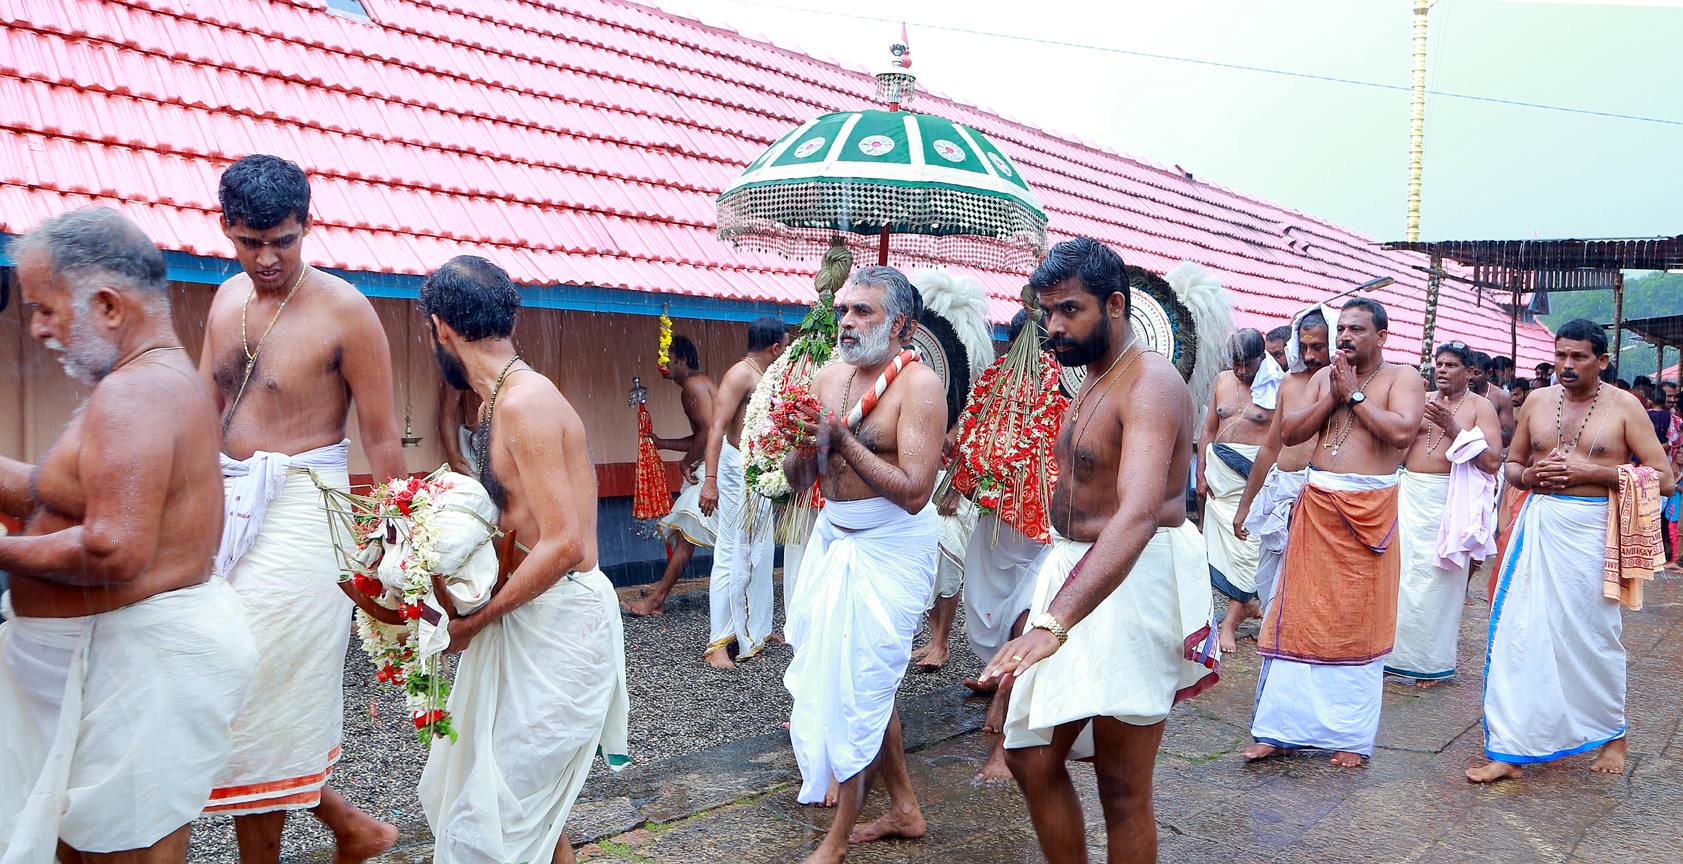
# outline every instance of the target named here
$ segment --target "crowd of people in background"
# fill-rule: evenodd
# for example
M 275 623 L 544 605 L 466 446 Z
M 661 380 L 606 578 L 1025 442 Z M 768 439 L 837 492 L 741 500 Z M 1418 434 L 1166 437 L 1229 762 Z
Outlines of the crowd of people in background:
M 742 357 L 715 384 L 690 340 L 673 340 L 671 380 L 681 388 L 690 434 L 655 442 L 682 455 L 685 488 L 663 528 L 678 554 L 662 582 L 628 611 L 657 614 L 695 547 L 713 545 L 711 637 L 697 658 L 726 671 L 788 640 L 789 742 L 802 776 L 798 801 L 835 808 L 835 819 L 806 860 L 833 864 L 860 842 L 924 836 L 928 826 L 909 775 L 897 695 L 909 665 L 942 663 L 945 651 L 912 653 L 925 611 L 962 596 L 995 750 L 980 779 L 1015 779 L 1048 861 L 1086 861 L 1088 833 L 1067 761 L 1093 762 L 1111 861 L 1155 861 L 1152 769 L 1172 706 L 1211 687 L 1251 616 L 1262 666 L 1246 760 L 1314 749 L 1342 769 L 1373 759 L 1387 675 L 1426 686 L 1458 675 L 1458 627 L 1472 574 L 1489 567 L 1491 618 L 1483 697 L 1487 764 L 1466 771 L 1472 783 L 1518 778 L 1528 766 L 1594 750 L 1593 772 L 1622 773 L 1627 749 L 1622 609 L 1641 609 L 1643 585 L 1675 551 L 1682 422 L 1675 381 L 1612 380 L 1604 328 L 1582 319 L 1563 325 L 1533 379 L 1458 340 L 1432 346 L 1429 370 L 1387 362 L 1389 313 L 1372 298 L 1308 306 L 1280 328 L 1235 332 L 1209 405 L 1197 405 L 1181 372 L 1132 330 L 1129 273 L 1116 250 L 1082 237 L 1055 245 L 1029 278 L 1046 362 L 1087 369 L 1047 445 L 1056 469 L 1037 538 L 980 520 L 966 548 L 943 550 L 943 522 L 957 511 L 934 493 L 951 449 L 945 384 L 909 345 L 924 305 L 917 288 L 892 266 L 859 267 L 837 292 L 835 354 L 777 428 L 791 489 L 820 488 L 824 504 L 807 536 L 785 549 L 783 636 L 776 635 L 769 503 L 746 486 L 744 425 L 753 392 L 791 343 L 776 318 L 750 324 Z M 0 456 L 0 513 L 26 521 L 22 535 L 0 538 L 0 569 L 13 573 L 0 624 L 0 860 L 184 862 L 190 825 L 203 814 L 232 815 L 243 864 L 276 864 L 287 814 L 307 810 L 334 834 L 336 862 L 363 862 L 394 845 L 398 829 L 354 807 L 330 783 L 343 757 L 344 661 L 353 634 L 374 645 L 374 623 L 432 633 L 456 659 L 447 731 L 433 711 L 412 717 L 431 737 L 418 792 L 440 864 L 573 861 L 566 821 L 596 758 L 623 768 L 630 752 L 622 606 L 598 563 L 597 489 L 581 416 L 557 385 L 522 359 L 513 336 L 522 296 L 501 266 L 475 255 L 452 257 L 425 278 L 418 297 L 442 381 L 475 399 L 451 399 L 453 475 L 494 503 L 500 563 L 494 584 L 466 608 L 429 564 L 413 603 L 382 607 L 356 577 L 369 537 L 345 547 L 329 503 L 348 494 L 351 414 L 376 483 L 410 483 L 397 439 L 390 349 L 371 303 L 347 281 L 305 263 L 310 186 L 296 164 L 253 155 L 231 165 L 220 179 L 221 226 L 243 270 L 215 292 L 196 364 L 176 336 L 165 256 L 117 211 L 93 207 L 53 217 L 11 245 L 32 333 L 92 395 L 36 466 Z M 868 791 L 881 778 L 888 807 L 867 822 Z M 1201 521 L 1187 512 L 1187 489 L 1202 498 Z

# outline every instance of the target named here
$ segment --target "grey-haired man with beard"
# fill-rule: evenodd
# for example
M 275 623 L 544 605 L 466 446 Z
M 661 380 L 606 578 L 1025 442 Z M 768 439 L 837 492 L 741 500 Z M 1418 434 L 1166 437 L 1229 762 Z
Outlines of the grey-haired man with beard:
M 946 426 L 945 389 L 937 374 L 901 350 L 920 317 L 922 299 L 904 275 L 894 268 L 879 266 L 861 268 L 837 298 L 839 363 L 831 364 L 815 376 L 812 389 L 824 408 L 808 412 L 817 437 L 798 438 L 785 467 L 794 488 L 804 488 L 818 478 L 827 503 L 813 531 L 788 611 L 787 635 L 795 654 L 784 680 L 794 700 L 789 733 L 803 777 L 799 801 L 818 803 L 832 783 L 839 784 L 835 822 L 808 862 L 835 862 L 844 859 L 849 844 L 891 837 L 917 838 L 927 829 L 910 784 L 895 697 L 909 661 L 913 640 L 934 583 L 939 529 L 932 497 Z M 888 811 L 871 824 L 855 827 L 875 772 L 882 775 L 891 798 Z
M 86 209 L 49 220 L 10 246 L 34 337 L 55 353 L 68 375 L 93 388 L 88 399 L 37 467 L 0 458 L 0 511 L 28 520 L 22 535 L 0 538 L 0 568 L 12 573 L 11 590 L 0 599 L 0 726 L 7 740 L 0 762 L 0 861 L 70 861 L 185 862 L 189 826 L 209 800 L 213 782 L 232 752 L 231 726 L 250 686 L 257 658 L 242 606 L 227 583 L 209 578 L 220 535 L 222 496 L 215 408 L 174 332 L 163 255 L 139 229 L 112 209 Z

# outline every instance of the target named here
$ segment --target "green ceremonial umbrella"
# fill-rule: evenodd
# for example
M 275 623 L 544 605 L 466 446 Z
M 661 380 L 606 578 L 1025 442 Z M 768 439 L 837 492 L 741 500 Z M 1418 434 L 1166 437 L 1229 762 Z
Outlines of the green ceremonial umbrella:
M 940 117 L 897 110 L 915 93 L 904 44 L 895 46 L 895 69 L 879 76 L 879 95 L 888 99 L 891 110 L 863 110 L 822 115 L 785 134 L 751 164 L 717 199 L 718 237 L 731 243 L 793 256 L 820 255 L 838 233 L 856 236 L 855 247 L 876 242 L 878 263 L 885 263 L 890 244 L 897 253 L 929 260 L 995 269 L 1021 268 L 1035 264 L 1045 254 L 1047 218 L 1037 197 L 1008 156 L 979 131 Z

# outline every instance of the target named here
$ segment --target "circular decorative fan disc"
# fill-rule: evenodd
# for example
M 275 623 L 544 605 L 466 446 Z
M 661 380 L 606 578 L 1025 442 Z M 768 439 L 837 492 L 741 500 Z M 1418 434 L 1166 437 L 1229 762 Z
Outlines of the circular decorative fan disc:
M 1130 322 L 1134 334 L 1142 347 L 1172 359 L 1175 355 L 1176 335 L 1170 314 L 1151 290 L 1140 290 L 1141 286 L 1135 286 L 1131 298 Z
M 1072 398 L 1078 393 L 1086 377 L 1087 371 L 1086 366 L 1062 366 L 1060 376 L 1060 383 L 1065 395 Z
M 938 374 L 944 386 L 950 385 L 951 373 L 950 364 L 945 351 L 938 337 L 926 324 L 919 322 L 908 341 L 919 353 L 921 361 Z

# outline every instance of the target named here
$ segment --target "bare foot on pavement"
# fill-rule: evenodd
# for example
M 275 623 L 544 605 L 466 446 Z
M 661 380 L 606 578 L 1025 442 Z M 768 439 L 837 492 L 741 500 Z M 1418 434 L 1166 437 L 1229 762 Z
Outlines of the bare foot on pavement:
M 1360 767 L 1363 761 L 1363 757 L 1359 754 L 1345 751 L 1337 751 L 1329 759 L 1330 764 L 1338 767 L 1349 768 Z
M 621 604 L 627 613 L 635 617 L 646 617 L 663 615 L 666 596 L 660 595 L 648 594 Z
M 1590 771 L 1597 773 L 1618 775 L 1624 772 L 1628 748 L 1628 739 L 1622 737 L 1607 743 L 1596 760 L 1591 764 Z
M 362 819 L 358 819 L 353 827 L 335 833 L 336 845 L 334 864 L 359 864 L 388 850 L 394 845 L 398 837 L 398 830 L 395 826 L 362 813 Z
M 1488 783 L 1505 779 L 1517 779 L 1523 776 L 1523 771 L 1519 766 L 1497 761 L 1491 761 L 1485 765 L 1477 768 L 1468 769 L 1465 773 L 1469 782 L 1476 783 Z
M 948 660 L 949 652 L 947 646 L 934 643 L 930 643 L 912 654 L 911 660 L 921 671 L 928 672 L 936 671 L 943 667 Z
M 998 785 L 1012 782 L 1013 778 L 1006 763 L 1002 737 L 996 739 L 988 760 L 980 770 L 974 779 L 977 783 L 985 785 Z
M 876 820 L 866 825 L 856 827 L 850 832 L 848 840 L 851 844 L 871 842 L 883 839 L 894 838 L 916 839 L 924 836 L 927 830 L 927 823 L 919 810 L 915 809 L 904 811 L 891 809 Z

